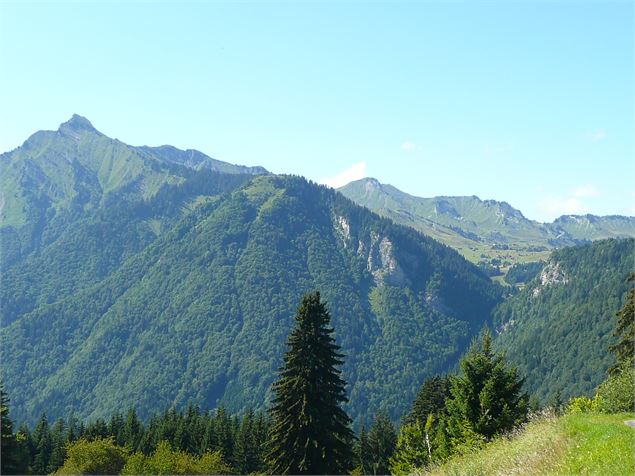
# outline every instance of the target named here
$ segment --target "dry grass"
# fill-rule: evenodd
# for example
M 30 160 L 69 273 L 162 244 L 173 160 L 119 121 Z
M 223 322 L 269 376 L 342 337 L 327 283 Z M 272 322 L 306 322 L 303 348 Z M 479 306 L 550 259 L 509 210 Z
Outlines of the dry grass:
M 629 415 L 576 414 L 557 418 L 545 415 L 532 421 L 515 433 L 488 444 L 484 449 L 452 458 L 442 465 L 417 473 L 423 475 L 560 475 L 585 474 L 608 475 L 635 475 L 635 462 L 633 455 L 635 440 L 635 431 L 622 423 Z

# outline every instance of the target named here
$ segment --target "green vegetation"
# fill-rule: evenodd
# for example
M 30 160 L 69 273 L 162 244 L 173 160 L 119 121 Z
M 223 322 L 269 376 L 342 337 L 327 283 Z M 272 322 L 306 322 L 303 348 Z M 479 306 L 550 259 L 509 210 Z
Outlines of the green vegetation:
M 354 437 L 350 427 L 350 419 L 340 406 L 347 401 L 344 381 L 338 368 L 343 364 L 342 357 L 332 335 L 334 330 L 330 325 L 330 316 L 318 292 L 303 296 L 295 318 L 295 325 L 287 341 L 288 348 L 278 380 L 273 384 L 274 398 L 270 412 L 272 421 L 270 435 L 268 459 L 274 474 L 344 474 L 349 470 L 352 457 L 351 447 Z
M 98 438 L 92 441 L 88 441 L 82 439 L 68 444 L 66 448 L 67 455 L 63 466 L 53 474 L 64 475 L 70 474 L 75 475 L 96 475 L 119 474 L 126 464 L 128 457 L 128 453 L 127 449 L 116 445 L 112 437 L 107 439 Z M 144 474 L 142 471 L 135 474 Z
M 597 217 L 592 215 L 580 216 L 564 216 L 551 223 L 539 223 L 525 218 L 522 213 L 506 203 L 492 200 L 482 200 L 475 196 L 422 198 L 409 195 L 390 185 L 381 184 L 374 178 L 366 178 L 351 183 L 339 189 L 345 196 L 379 214 L 401 224 L 409 226 L 457 250 L 469 260 L 479 265 L 492 276 L 505 272 L 513 265 L 545 260 L 553 249 L 598 239 L 635 237 L 635 218 L 622 216 Z
M 391 419 L 398 420 L 424 378 L 449 370 L 501 300 L 502 290 L 454 251 L 405 227 L 397 226 L 350 202 L 339 194 L 296 177 L 261 176 L 198 207 L 173 223 L 139 251 L 129 249 L 108 232 L 110 219 L 97 227 L 71 227 L 67 232 L 69 246 L 51 247 L 44 253 L 55 266 L 34 259 L 14 266 L 7 275 L 7 297 L 0 334 L 5 384 L 10 393 L 25 396 L 14 403 L 14 416 L 33 425 L 33 419 L 45 410 L 52 418 L 67 416 L 71 407 L 81 419 L 102 418 L 134 405 L 143 419 L 169 406 L 184 407 L 190 400 L 204 407 L 227 406 L 231 413 L 263 408 L 281 361 L 285 337 L 292 326 L 293 304 L 305 292 L 318 288 L 332 307 L 337 342 L 349 358 L 342 369 L 351 401 L 345 408 L 357 425 L 385 406 Z M 103 279 L 84 277 L 91 274 L 91 257 L 104 259 Z M 160 193 L 147 214 L 163 210 Z M 218 190 L 226 176 L 218 176 Z M 66 298 L 48 300 L 58 293 Z M 100 252 L 110 247 L 118 252 Z
M 601 240 L 590 245 L 559 250 L 553 253 L 543 271 L 520 292 L 499 305 L 494 312 L 494 324 L 499 334 L 495 340 L 496 347 L 505 350 L 508 359 L 518 365 L 519 372 L 526 376 L 526 390 L 545 404 L 559 391 L 563 400 L 582 395 L 591 396 L 595 388 L 604 380 L 607 369 L 615 363 L 615 357 L 607 352 L 607 348 L 614 343 L 615 312 L 623 305 L 628 284 L 626 279 L 631 271 L 635 257 L 635 240 Z
M 482 449 L 454 457 L 445 463 L 417 474 L 444 475 L 477 475 L 515 474 L 538 475 L 548 474 L 557 475 L 588 474 L 593 475 L 631 475 L 635 470 L 635 461 L 632 456 L 635 449 L 635 431 L 623 424 L 625 419 L 632 418 L 632 414 L 605 415 L 601 414 L 573 414 L 557 418 L 555 417 L 540 418 L 529 423 L 522 429 L 488 444 Z
M 485 331 L 481 346 L 473 346 L 460 363 L 461 375 L 451 377 L 450 397 L 445 400 L 449 417 L 448 424 L 448 431 L 452 439 L 460 446 L 471 434 L 488 440 L 512 429 L 527 420 L 528 396 L 522 391 L 523 379 L 519 376 L 515 367 L 509 367 L 502 354 L 493 353 L 490 333 Z
M 126 475 L 181 475 L 200 474 L 204 475 L 223 474 L 232 474 L 232 469 L 224 463 L 221 451 L 208 452 L 198 457 L 184 451 L 172 449 L 165 440 L 158 444 L 156 449 L 151 455 L 147 456 L 139 452 L 129 456 L 120 474 Z M 59 474 L 77 474 L 75 473 L 65 473 L 63 467 Z M 119 474 L 118 470 L 103 474 Z

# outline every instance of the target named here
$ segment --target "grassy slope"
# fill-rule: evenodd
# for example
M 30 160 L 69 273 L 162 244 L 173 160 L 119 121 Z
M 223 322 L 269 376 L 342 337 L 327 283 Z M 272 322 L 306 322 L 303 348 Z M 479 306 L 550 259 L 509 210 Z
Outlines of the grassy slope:
M 574 414 L 556 418 L 545 419 L 529 423 L 523 432 L 510 438 L 503 438 L 491 443 L 481 450 L 454 458 L 442 465 L 422 474 L 439 475 L 493 475 L 506 474 L 541 475 L 545 474 L 562 475 L 582 474 L 613 475 L 628 475 L 635 474 L 635 430 L 625 425 L 624 420 L 632 418 L 631 414 Z

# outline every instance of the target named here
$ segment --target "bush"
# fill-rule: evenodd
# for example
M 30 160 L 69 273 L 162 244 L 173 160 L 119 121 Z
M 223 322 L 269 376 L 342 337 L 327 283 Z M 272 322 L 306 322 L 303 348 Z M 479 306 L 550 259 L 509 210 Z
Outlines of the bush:
M 144 474 L 163 475 L 174 474 L 172 475 L 199 474 L 231 474 L 231 469 L 223 462 L 221 452 L 206 453 L 199 458 L 186 452 L 172 449 L 167 441 L 161 441 L 158 445 L 154 453 L 150 456 L 145 456 L 141 453 L 136 453 L 129 458 L 127 463 L 123 469 L 122 474 L 127 475 L 140 475 Z
M 67 445 L 67 457 L 63 466 L 54 473 L 60 475 L 67 474 L 98 475 L 119 474 L 126 463 L 128 458 L 128 450 L 123 447 L 117 446 L 112 438 L 104 439 L 99 438 L 92 441 L 81 439 Z
M 633 412 L 635 405 L 635 369 L 624 366 L 619 373 L 608 377 L 597 389 L 595 399 L 597 410 L 604 413 L 610 413 Z
M 579 397 L 575 397 L 570 400 L 566 408 L 566 414 L 586 413 L 594 411 L 597 411 L 597 404 L 596 400 L 585 396 L 581 396 Z

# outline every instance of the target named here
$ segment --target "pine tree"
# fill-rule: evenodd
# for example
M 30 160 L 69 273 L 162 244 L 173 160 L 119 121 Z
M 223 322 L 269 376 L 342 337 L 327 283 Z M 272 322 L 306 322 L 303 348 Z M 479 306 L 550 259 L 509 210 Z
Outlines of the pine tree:
M 285 355 L 278 381 L 272 386 L 275 395 L 271 409 L 272 425 L 270 435 L 270 449 L 268 456 L 273 472 L 279 474 L 343 474 L 350 470 L 352 465 L 352 443 L 354 438 L 350 425 L 351 420 L 340 406 L 347 401 L 344 381 L 338 368 L 344 363 L 333 336 L 334 330 L 330 325 L 330 316 L 325 304 L 320 301 L 320 292 L 303 296 L 295 317 L 295 326 L 286 342 L 289 348 Z
M 239 474 L 248 474 L 258 470 L 261 465 L 259 458 L 258 443 L 256 439 L 254 414 L 253 410 L 249 410 L 243 418 L 236 435 L 234 450 L 233 465 Z
M 385 412 L 379 412 L 376 416 L 368 434 L 369 449 L 370 455 L 370 470 L 369 474 L 389 474 L 389 461 L 395 450 L 397 439 L 397 433 L 394 426 Z
M 635 364 L 635 286 L 628 290 L 625 303 L 621 310 L 617 312 L 617 323 L 613 335 L 618 338 L 618 342 L 610 346 L 609 350 L 615 354 L 616 358 L 616 363 L 610 368 L 609 373 L 613 375 L 619 374 L 622 368 L 632 368 Z M 631 273 L 628 278 L 628 282 L 635 283 L 635 273 Z
M 16 439 L 13 433 L 13 423 L 9 416 L 9 409 L 8 407 L 9 399 L 4 390 L 2 383 L 0 383 L 0 444 L 1 442 L 0 453 L 1 456 L 0 461 L 0 474 L 17 474 L 18 467 L 19 463 L 18 458 L 18 447 Z
M 356 464 L 360 472 L 365 475 L 370 474 L 371 470 L 371 456 L 369 443 L 365 425 L 362 423 L 359 434 L 359 437 L 355 446 L 355 450 Z
M 47 474 L 52 448 L 52 441 L 46 413 L 43 413 L 35 428 L 33 435 L 34 450 L 32 472 L 36 474 Z
M 63 419 L 60 417 L 52 427 L 51 432 L 51 441 L 52 445 L 51 454 L 49 461 L 49 465 L 47 473 L 53 473 L 64 464 L 66 453 L 65 443 L 66 437 L 66 425 Z
M 426 434 L 421 424 L 418 420 L 416 423 L 406 424 L 401 427 L 397 441 L 395 451 L 393 455 L 390 459 L 390 473 L 394 475 L 405 475 L 412 474 L 416 468 L 421 468 L 429 462 L 431 452 L 426 440 Z
M 490 333 L 485 331 L 480 349 L 474 345 L 460 363 L 461 375 L 452 377 L 451 386 L 451 396 L 447 401 L 450 433 L 457 443 L 462 444 L 461 440 L 470 439 L 478 440 L 482 437 L 489 439 L 496 435 L 512 429 L 515 426 L 526 420 L 528 408 L 528 395 L 522 391 L 524 379 L 520 378 L 515 367 L 508 367 L 502 355 L 493 352 Z
M 425 380 L 414 401 L 412 411 L 404 418 L 404 423 L 408 424 L 418 422 L 424 426 L 430 414 L 436 417 L 446 413 L 446 406 L 445 402 L 450 394 L 450 377 L 437 375 L 433 377 Z
M 132 451 L 136 451 L 139 447 L 144 431 L 143 424 L 139 419 L 134 408 L 131 408 L 128 412 L 122 429 L 121 430 L 121 439 L 125 445 L 129 447 Z M 101 436 L 105 438 L 106 434 Z

